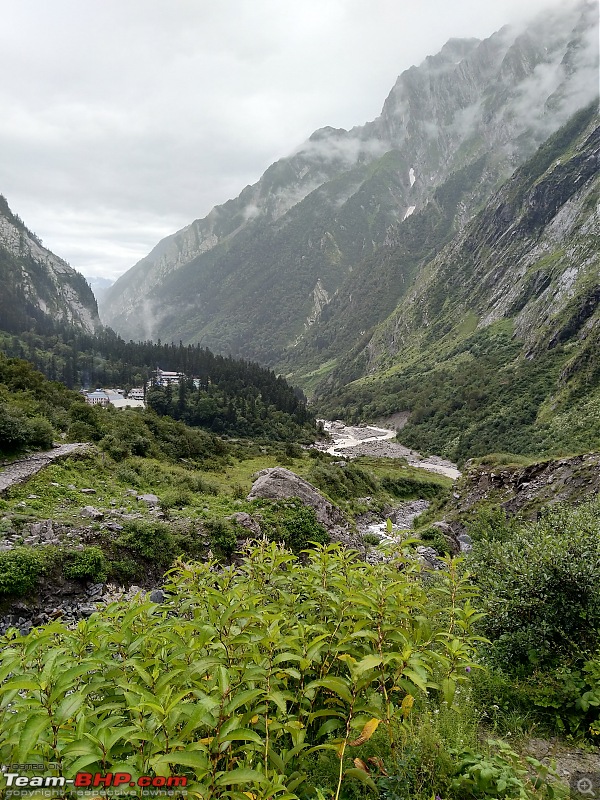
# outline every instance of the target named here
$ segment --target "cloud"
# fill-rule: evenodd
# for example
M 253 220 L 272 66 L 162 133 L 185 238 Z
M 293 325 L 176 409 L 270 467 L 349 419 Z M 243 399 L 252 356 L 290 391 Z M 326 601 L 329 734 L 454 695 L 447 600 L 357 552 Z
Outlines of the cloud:
M 3 0 L 0 33 L 0 63 L 4 77 L 0 87 L 0 189 L 14 209 L 51 249 L 88 275 L 118 275 L 148 253 L 161 237 L 207 214 L 213 206 L 239 194 L 241 188 L 256 181 L 269 164 L 290 153 L 315 130 L 327 125 L 349 129 L 377 116 L 399 72 L 439 50 L 449 37 L 486 37 L 507 22 L 519 22 L 545 6 L 564 6 L 564 0 L 497 0 L 493 5 L 476 0 L 426 0 L 411 4 L 388 0 L 309 0 L 289 5 L 276 0 L 225 0 L 213 3 L 190 0 L 85 0 Z M 355 159 L 357 143 L 340 141 L 335 146 L 336 157 Z

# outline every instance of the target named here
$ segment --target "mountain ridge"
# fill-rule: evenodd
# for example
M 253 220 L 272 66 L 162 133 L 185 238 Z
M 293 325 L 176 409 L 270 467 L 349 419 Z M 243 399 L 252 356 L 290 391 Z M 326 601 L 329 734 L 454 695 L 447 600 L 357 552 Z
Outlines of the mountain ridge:
M 47 329 L 55 324 L 70 325 L 90 333 L 100 326 L 96 300 L 91 289 L 81 274 L 66 262 L 46 248 L 41 241 L 10 208 L 6 199 L 0 194 L 0 275 L 3 291 L 0 301 L 0 329 L 16 333 L 26 330 L 33 325 Z
M 294 360 L 289 352 L 320 319 L 315 310 L 315 290 L 319 286 L 331 300 L 347 275 L 384 244 L 391 229 L 426 206 L 435 190 L 457 169 L 463 168 L 487 153 L 493 154 L 482 189 L 488 194 L 581 104 L 581 94 L 589 89 L 584 75 L 595 58 L 589 35 L 594 26 L 592 3 L 585 2 L 539 21 L 523 32 L 505 28 L 485 40 L 452 40 L 436 55 L 400 75 L 375 121 L 349 130 L 320 128 L 290 156 L 270 166 L 260 180 L 239 195 L 162 242 L 113 286 L 101 308 L 104 320 L 125 336 L 200 340 L 219 351 L 254 358 L 278 368 Z M 466 204 L 455 217 L 456 226 L 464 223 L 476 209 Z

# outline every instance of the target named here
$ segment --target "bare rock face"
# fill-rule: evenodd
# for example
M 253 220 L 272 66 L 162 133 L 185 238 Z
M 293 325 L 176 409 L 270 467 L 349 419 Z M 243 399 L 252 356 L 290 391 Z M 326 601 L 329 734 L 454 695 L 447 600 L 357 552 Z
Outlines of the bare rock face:
M 317 519 L 327 530 L 332 540 L 363 553 L 365 549 L 361 537 L 350 531 L 348 523 L 340 509 L 335 506 L 317 489 L 311 484 L 291 471 L 281 467 L 276 467 L 260 471 L 247 499 L 252 500 L 260 498 L 278 500 L 297 498 L 303 505 L 313 508 Z

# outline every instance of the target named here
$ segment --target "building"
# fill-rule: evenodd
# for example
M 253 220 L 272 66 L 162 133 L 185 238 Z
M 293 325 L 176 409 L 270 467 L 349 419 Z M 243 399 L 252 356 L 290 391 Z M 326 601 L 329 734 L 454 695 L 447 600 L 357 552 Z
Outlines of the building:
M 139 401 L 144 401 L 144 388 L 134 388 L 129 391 L 128 395 L 128 399 Z
M 86 402 L 91 405 L 96 405 L 107 406 L 109 403 L 109 398 L 107 394 L 103 391 L 99 389 L 94 390 L 96 391 L 86 393 L 85 398 Z
M 171 371 L 167 371 L 157 368 L 149 385 L 165 387 L 172 384 L 178 384 L 187 377 L 183 373 Z

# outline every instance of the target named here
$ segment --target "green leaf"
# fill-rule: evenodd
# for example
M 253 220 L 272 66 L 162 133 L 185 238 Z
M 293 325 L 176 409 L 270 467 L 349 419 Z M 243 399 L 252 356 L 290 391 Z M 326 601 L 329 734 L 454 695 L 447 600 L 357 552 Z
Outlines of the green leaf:
M 236 711 L 241 706 L 251 703 L 260 696 L 264 694 L 264 690 L 260 689 L 250 689 L 238 693 L 235 695 L 225 708 L 225 715 L 229 715 Z
M 208 759 L 205 746 L 201 749 L 177 751 L 167 754 L 162 754 L 152 760 L 152 765 L 154 769 L 158 771 L 163 765 L 169 765 L 173 764 L 190 767 L 196 770 L 197 777 L 201 778 L 199 771 L 205 774 L 208 770 Z
M 263 774 L 253 769 L 245 768 L 239 768 L 222 774 L 218 776 L 215 782 L 216 786 L 223 786 L 235 784 L 241 784 L 251 782 L 266 783 L 268 782 Z
M 355 667 L 354 670 L 357 675 L 361 675 L 365 672 L 374 668 L 380 665 L 382 661 L 382 657 L 378 655 L 368 655 L 361 660 Z
M 427 683 L 425 679 L 414 670 L 413 670 L 407 668 L 403 670 L 403 676 L 408 679 L 416 686 L 424 692 L 428 691 L 427 690 Z
M 322 687 L 329 690 L 337 695 L 348 704 L 352 704 L 352 696 L 349 690 L 347 682 L 341 678 L 337 677 L 330 677 L 311 682 L 306 688 L 305 691 L 315 688 Z
M 354 778 L 358 780 L 372 789 L 377 791 L 377 787 L 375 783 L 369 775 L 362 770 L 356 768 L 352 768 L 345 771 L 344 775 L 348 777 Z
M 0 692 L 4 693 L 13 690 L 40 690 L 40 684 L 30 679 L 24 678 L 16 678 L 10 680 L 1 687 L 0 688 Z
M 85 695 L 81 693 L 74 693 L 64 698 L 55 713 L 55 718 L 60 724 L 64 724 L 69 719 L 75 716 L 85 701 Z
M 29 717 L 25 723 L 21 732 L 17 754 L 17 761 L 21 762 L 25 762 L 30 754 L 34 752 L 34 747 L 38 742 L 44 730 L 50 727 L 51 721 L 48 715 L 45 713 L 39 716 L 39 714 Z
M 456 690 L 456 682 L 451 678 L 446 678 L 441 681 L 441 688 L 444 699 L 450 707 L 453 703 Z
M 242 728 L 238 728 L 222 735 L 218 739 L 220 743 L 228 741 L 252 741 L 259 744 L 263 744 L 263 740 L 257 732 L 249 729 Z

